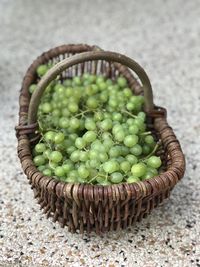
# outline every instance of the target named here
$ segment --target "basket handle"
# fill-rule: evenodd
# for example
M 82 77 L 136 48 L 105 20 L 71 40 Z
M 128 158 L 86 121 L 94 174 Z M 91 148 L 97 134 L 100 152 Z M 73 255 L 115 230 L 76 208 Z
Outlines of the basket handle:
M 49 84 L 53 80 L 63 71 L 72 66 L 86 61 L 97 60 L 105 60 L 113 62 L 116 62 L 128 67 L 134 71 L 138 76 L 142 84 L 144 93 L 145 107 L 145 111 L 152 111 L 154 107 L 152 89 L 150 81 L 146 73 L 142 67 L 136 62 L 130 58 L 118 53 L 106 51 L 91 51 L 89 52 L 85 52 L 74 55 L 61 61 L 51 68 L 41 79 L 38 84 L 37 88 L 34 92 L 31 98 L 28 113 L 28 125 L 35 123 L 37 120 L 37 112 L 41 97 L 45 89 Z

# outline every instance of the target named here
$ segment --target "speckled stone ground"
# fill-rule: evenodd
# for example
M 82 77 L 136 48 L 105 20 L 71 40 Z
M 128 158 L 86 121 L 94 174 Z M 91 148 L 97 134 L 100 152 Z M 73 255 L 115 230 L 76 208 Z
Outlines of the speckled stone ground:
M 0 182 L 0 266 L 107 266 L 111 267 L 128 266 L 163 267 L 167 266 L 180 267 L 200 266 L 200 185 L 199 181 L 200 165 L 200 48 L 199 44 L 200 28 L 200 6 L 198 0 L 189 1 L 179 0 L 161 1 L 157 0 L 149 1 L 110 1 L 42 0 L 0 0 L 0 23 L 1 27 L 0 42 L 1 46 L 0 53 L 0 149 L 1 153 L 0 162 L 1 177 Z M 156 209 L 149 217 L 127 231 L 116 233 L 111 233 L 103 238 L 93 235 L 89 237 L 69 234 L 67 229 L 61 229 L 58 224 L 54 224 L 44 216 L 33 198 L 33 194 L 25 177 L 22 173 L 16 153 L 16 140 L 13 128 L 17 121 L 18 97 L 21 81 L 26 69 L 35 57 L 45 50 L 62 43 L 80 43 L 99 44 L 102 48 L 122 52 L 135 59 L 145 68 L 151 79 L 157 104 L 167 106 L 169 121 L 181 142 L 187 161 L 187 169 L 184 179 L 177 185 L 170 198 L 164 205 Z

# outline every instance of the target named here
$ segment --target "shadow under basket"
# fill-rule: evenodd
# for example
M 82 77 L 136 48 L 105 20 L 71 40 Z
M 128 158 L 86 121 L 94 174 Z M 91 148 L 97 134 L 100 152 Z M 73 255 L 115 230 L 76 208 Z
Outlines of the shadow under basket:
M 33 62 L 29 68 L 24 78 L 19 101 L 20 106 L 19 115 L 19 124 L 16 128 L 18 143 L 18 155 L 20 159 L 22 167 L 29 181 L 41 207 L 47 215 L 47 217 L 53 217 L 53 221 L 58 221 L 62 227 L 68 226 L 69 231 L 74 232 L 78 231 L 81 233 L 94 231 L 98 234 L 114 230 L 124 229 L 139 221 L 148 214 L 165 199 L 169 196 L 170 192 L 178 181 L 183 177 L 185 169 L 185 160 L 179 142 L 176 138 L 172 129 L 168 124 L 166 118 L 166 109 L 153 105 L 153 96 L 150 82 L 146 73 L 135 61 L 123 55 L 117 53 L 104 51 L 96 46 L 90 46 L 81 44 L 77 45 L 65 45 L 54 48 L 44 53 Z M 114 79 L 120 75 L 124 76 L 127 80 L 129 86 L 135 95 L 144 95 L 145 103 L 144 107 L 147 115 L 147 123 L 148 127 L 161 142 L 161 147 L 157 153 L 161 157 L 164 168 L 162 173 L 150 179 L 131 184 L 125 183 L 107 186 L 84 184 L 70 184 L 59 181 L 52 177 L 45 176 L 37 170 L 33 162 L 31 151 L 32 145 L 37 143 L 38 137 L 36 134 L 37 126 L 37 111 L 41 97 L 43 92 L 50 82 L 56 78 L 61 80 L 82 74 L 84 73 L 101 74 L 107 77 Z M 37 75 L 36 70 L 39 65 L 48 63 L 58 63 L 49 70 L 41 80 Z M 31 97 L 29 91 L 29 86 L 34 83 L 39 83 L 36 90 Z M 134 77 L 136 73 L 140 82 Z

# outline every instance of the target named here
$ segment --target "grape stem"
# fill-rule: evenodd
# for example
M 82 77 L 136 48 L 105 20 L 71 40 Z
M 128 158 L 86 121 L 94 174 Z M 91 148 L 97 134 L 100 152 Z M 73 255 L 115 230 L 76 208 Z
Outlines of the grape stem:
M 54 170 L 56 169 L 51 165 L 51 161 L 49 161 L 49 165 L 51 169 L 52 168 Z
M 95 180 L 98 176 L 98 173 L 97 175 L 93 177 L 90 181 L 87 182 L 90 183 Z
M 146 135 L 150 135 L 151 133 L 151 131 L 147 131 L 147 132 L 140 133 L 140 135 L 145 136 Z
M 159 140 L 154 147 L 154 148 L 147 156 L 142 159 L 142 161 L 145 161 L 146 160 L 154 154 L 157 150 L 161 144 L 161 140 Z
M 94 110 L 84 110 L 86 111 L 82 111 L 82 112 L 75 115 L 75 117 L 82 116 L 86 113 L 90 112 L 94 112 Z
M 138 116 L 134 115 L 126 110 L 122 110 L 123 113 L 125 113 L 133 118 L 138 118 L 136 117 Z

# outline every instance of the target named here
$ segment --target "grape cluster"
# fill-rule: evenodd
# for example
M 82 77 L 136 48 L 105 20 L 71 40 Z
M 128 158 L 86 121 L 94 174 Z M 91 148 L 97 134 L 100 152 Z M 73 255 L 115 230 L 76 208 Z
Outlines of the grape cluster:
M 101 76 L 86 73 L 81 76 L 76 76 L 71 79 L 66 79 L 61 83 L 58 79 L 52 82 L 46 89 L 41 101 L 38 111 L 38 116 L 39 130 L 41 134 L 40 142 L 33 149 L 33 160 L 39 171 L 48 176 L 53 176 L 60 180 L 70 183 L 84 183 L 105 185 L 116 184 L 124 182 L 131 183 L 150 178 L 158 174 L 158 171 L 162 163 L 160 158 L 155 155 L 158 145 L 155 141 L 153 135 L 148 130 L 145 122 L 146 116 L 143 110 L 143 106 L 144 100 L 143 96 L 135 96 L 128 86 L 127 80 L 121 76 L 114 80 Z M 43 76 L 50 67 L 46 65 L 42 65 L 38 67 L 37 72 L 39 77 Z M 33 93 L 37 86 L 35 83 L 30 86 L 30 93 Z

